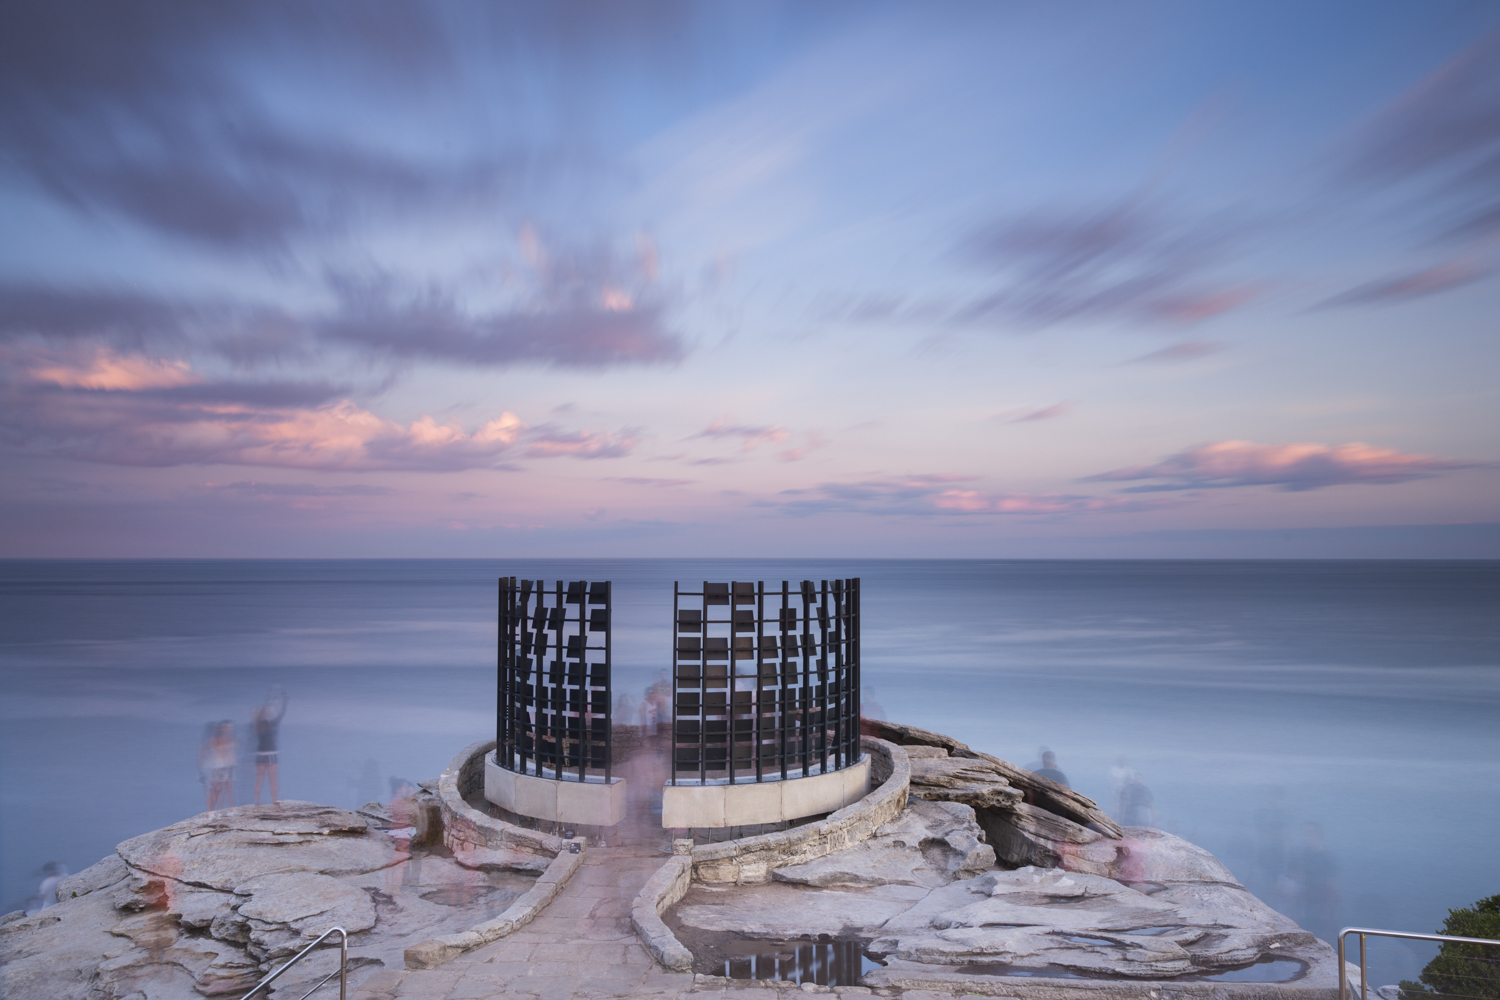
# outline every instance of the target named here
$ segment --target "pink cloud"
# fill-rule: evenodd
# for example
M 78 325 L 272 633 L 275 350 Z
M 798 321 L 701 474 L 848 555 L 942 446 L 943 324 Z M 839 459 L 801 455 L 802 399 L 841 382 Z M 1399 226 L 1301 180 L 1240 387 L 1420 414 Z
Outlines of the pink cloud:
M 591 431 L 565 432 L 545 427 L 531 431 L 525 457 L 536 458 L 572 457 L 590 459 L 623 457 L 632 450 L 637 442 L 636 432 L 627 429 L 613 434 L 601 431 Z
M 1168 346 L 1133 359 L 1128 363 L 1159 364 L 1176 364 L 1194 360 L 1217 353 L 1225 349 L 1225 345 L 1219 343 L 1204 341 L 1188 341 Z
M 778 443 L 787 439 L 789 435 L 782 425 L 762 426 L 730 425 L 727 421 L 717 420 L 704 430 L 693 436 L 695 438 L 721 439 L 726 438 L 739 438 L 741 442 L 741 451 L 749 451 L 764 443 Z
M 849 483 L 825 483 L 813 488 L 783 491 L 781 496 L 793 498 L 774 504 L 792 513 L 861 513 L 881 515 L 994 515 L 1017 514 L 1046 515 L 1138 511 L 1173 505 L 1176 501 L 1149 501 L 1128 497 L 1057 494 L 993 493 L 959 486 L 975 477 L 949 474 L 927 474 L 902 477 L 888 477 Z
M 1312 443 L 1262 445 L 1247 441 L 1230 440 L 1196 446 L 1151 465 L 1126 467 L 1086 478 L 1090 481 L 1162 480 L 1156 484 L 1133 487 L 1126 492 L 1273 485 L 1288 491 L 1303 491 L 1350 483 L 1393 484 L 1432 476 L 1445 471 L 1474 467 L 1477 463 L 1455 461 L 1419 454 L 1403 453 L 1358 442 L 1334 446 Z
M 621 482 L 632 485 L 662 488 L 673 488 L 694 484 L 695 480 L 685 479 L 638 477 L 610 477 L 611 481 Z
M 790 448 L 777 453 L 777 457 L 784 462 L 793 462 L 801 460 L 813 452 L 826 446 L 828 443 L 818 431 L 809 431 L 806 440 L 802 446 Z
M 626 455 L 636 443 L 636 432 L 565 431 L 552 425 L 533 427 L 508 410 L 470 431 L 454 420 L 442 422 L 426 414 L 407 424 L 387 419 L 347 399 L 330 398 L 337 391 L 321 384 L 218 382 L 193 373 L 186 362 L 100 351 L 88 357 L 13 357 L 8 367 L 22 377 L 0 382 L 0 430 L 11 447 L 109 464 L 161 466 L 222 464 L 344 471 L 453 471 L 475 468 L 514 468 L 503 461 L 518 453 L 527 458 L 606 458 Z
M 1021 423 L 1042 421 L 1063 416 L 1071 410 L 1072 403 L 1064 401 L 1045 407 L 1026 407 L 1007 410 L 995 415 L 994 419 L 1007 423 Z
M 37 362 L 25 372 L 32 381 L 68 388 L 134 391 L 175 387 L 202 383 L 205 379 L 192 375 L 188 362 L 182 360 L 153 358 L 140 355 L 119 354 L 106 348 L 98 348 L 86 359 L 52 357 Z

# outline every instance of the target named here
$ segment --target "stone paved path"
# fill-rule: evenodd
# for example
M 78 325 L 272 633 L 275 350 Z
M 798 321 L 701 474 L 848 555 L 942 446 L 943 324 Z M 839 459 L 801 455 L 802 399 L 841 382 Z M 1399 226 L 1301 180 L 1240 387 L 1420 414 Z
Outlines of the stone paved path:
M 533 997 L 537 1000 L 601 1000 L 609 997 L 708 998 L 729 994 L 732 1000 L 776 1000 L 788 991 L 699 981 L 693 974 L 667 972 L 654 963 L 637 938 L 629 918 L 630 904 L 642 885 L 666 860 L 659 849 L 642 845 L 588 849 L 582 868 L 536 920 L 511 936 L 469 953 L 435 970 L 381 970 L 370 976 L 352 995 L 355 1000 L 474 1000 Z M 810 985 L 800 990 L 868 997 L 872 990 L 857 987 L 813 989 Z M 951 995 L 908 991 L 903 1000 L 955 1000 Z

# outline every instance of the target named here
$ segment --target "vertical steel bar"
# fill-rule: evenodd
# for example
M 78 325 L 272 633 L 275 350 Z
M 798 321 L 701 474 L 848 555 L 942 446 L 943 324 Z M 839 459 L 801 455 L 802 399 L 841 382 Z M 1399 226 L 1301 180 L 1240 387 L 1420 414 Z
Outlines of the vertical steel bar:
M 780 659 L 777 666 L 777 685 L 780 776 L 784 781 L 787 777 L 787 760 L 788 690 L 785 671 L 786 653 L 785 646 L 786 632 L 785 619 L 788 606 L 788 581 L 784 580 L 782 585 L 781 616 L 778 626 L 778 638 Z
M 726 730 L 726 763 L 729 785 L 735 784 L 735 765 L 737 730 L 736 710 L 737 662 L 735 655 L 735 629 L 734 618 L 736 581 L 731 580 L 728 585 L 729 589 L 727 618 L 729 631 L 726 671 Z
M 707 581 L 703 581 L 699 596 L 701 609 L 699 618 L 700 622 L 699 675 L 698 679 L 700 712 L 699 737 L 700 785 L 706 785 L 707 727 L 707 646 L 708 622 Z
M 755 678 L 752 696 L 752 708 L 754 712 L 754 760 L 757 783 L 763 780 L 763 748 L 762 721 L 764 704 L 762 700 L 764 669 L 764 662 L 762 641 L 764 633 L 764 581 L 759 581 L 756 585 L 755 626 Z
M 613 698 L 612 693 L 612 643 L 613 621 L 612 581 L 606 581 L 604 590 L 606 618 L 605 643 L 605 781 L 607 785 L 612 779 L 612 762 L 613 750 L 612 727 Z
M 673 589 L 673 604 L 671 630 L 670 672 L 671 676 L 671 729 L 669 771 L 669 781 L 674 787 L 677 783 L 679 730 L 677 726 L 680 685 L 678 658 L 680 599 L 680 582 L 674 580 Z
M 1360 992 L 1361 1000 L 1366 1000 L 1367 994 L 1366 951 L 1366 937 L 1364 933 L 1360 933 L 1359 938 L 1360 964 Z

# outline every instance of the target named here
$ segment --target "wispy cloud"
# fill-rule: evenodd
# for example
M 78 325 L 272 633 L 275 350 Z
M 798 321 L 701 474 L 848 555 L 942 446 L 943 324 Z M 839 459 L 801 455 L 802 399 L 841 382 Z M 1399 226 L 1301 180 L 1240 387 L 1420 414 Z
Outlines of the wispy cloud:
M 716 420 L 701 432 L 691 436 L 688 440 L 705 438 L 712 439 L 734 439 L 740 442 L 740 450 L 746 452 L 753 450 L 763 443 L 777 443 L 785 441 L 790 434 L 782 425 L 760 426 L 736 425 L 724 420 Z M 707 462 L 700 462 L 696 464 L 710 464 Z
M 392 494 L 392 489 L 372 485 L 354 484 L 327 486 L 304 483 L 271 483 L 252 481 L 237 481 L 223 484 L 210 482 L 203 485 L 207 489 L 227 491 L 248 495 L 299 497 L 381 496 Z
M 1073 405 L 1068 401 L 1064 401 L 1045 407 L 1024 407 L 1007 410 L 995 415 L 994 419 L 1004 423 L 1010 423 L 1014 424 L 1044 421 L 1057 418 L 1065 415 L 1071 411 Z
M 1216 354 L 1224 350 L 1226 345 L 1207 341 L 1187 341 L 1153 351 L 1130 360 L 1127 364 L 1179 364 Z
M 1323 303 L 1323 307 L 1331 307 L 1400 302 L 1430 296 L 1469 284 L 1488 276 L 1494 270 L 1489 266 L 1470 259 L 1463 259 L 1416 271 L 1386 277 L 1366 283 L 1335 296 Z
M 927 474 L 902 477 L 888 477 L 841 483 L 824 483 L 811 488 L 786 490 L 777 495 L 778 499 L 762 502 L 791 514 L 853 513 L 902 516 L 1051 515 L 1137 511 L 1166 506 L 1163 502 L 1121 497 L 981 491 L 963 486 L 977 477 L 948 474 Z
M 337 302 L 332 310 L 288 310 L 262 304 L 222 301 L 198 301 L 117 289 L 0 284 L 0 341 L 31 341 L 46 344 L 95 343 L 121 350 L 174 349 L 216 354 L 244 364 L 290 355 L 304 355 L 334 347 L 356 351 L 374 359 L 421 360 L 500 367 L 527 365 L 582 369 L 674 363 L 685 355 L 685 345 L 667 326 L 663 301 L 645 296 L 625 304 L 602 263 L 594 270 L 569 266 L 563 278 L 540 276 L 509 309 L 468 308 L 454 295 L 432 287 L 402 295 L 392 290 L 395 279 L 356 281 L 341 277 L 330 281 Z
M 1357 442 L 1334 446 L 1312 443 L 1262 445 L 1247 441 L 1231 440 L 1196 446 L 1151 465 L 1127 467 L 1088 477 L 1084 480 L 1115 482 L 1159 479 L 1158 483 L 1128 488 L 1125 493 L 1269 485 L 1288 491 L 1305 491 L 1346 484 L 1394 484 L 1429 477 L 1448 471 L 1474 467 L 1478 464 L 1392 450 Z
M 1191 323 L 1234 309 L 1259 293 L 1255 286 L 1214 276 L 1214 271 L 1231 245 L 1244 239 L 1245 226 L 1225 220 L 1184 221 L 1132 197 L 1093 211 L 1057 209 L 998 219 L 970 232 L 958 245 L 962 258 L 990 271 L 998 287 L 954 311 L 955 321 L 978 322 L 1003 318 L 1026 325 L 1042 327 L 1077 319 L 1131 319 Z
M 549 424 L 532 427 L 508 411 L 471 431 L 452 421 L 441 423 L 426 414 L 406 425 L 387 419 L 337 395 L 336 388 L 321 384 L 218 381 L 197 375 L 185 361 L 101 351 L 72 363 L 57 356 L 15 351 L 1 367 L 9 377 L 0 382 L 0 434 L 10 448 L 112 464 L 154 466 L 227 464 L 346 471 L 395 470 L 436 472 L 476 468 L 513 468 L 507 458 L 614 458 L 630 453 L 639 432 L 571 431 Z
M 1500 234 L 1500 108 L 1500 32 L 1492 32 L 1445 63 L 1382 110 L 1357 133 L 1348 150 L 1346 179 L 1397 188 L 1411 199 L 1410 205 L 1427 214 L 1429 231 L 1450 238 L 1486 242 Z
M 693 484 L 696 480 L 686 479 L 642 477 L 609 477 L 611 481 L 619 482 L 638 486 L 660 488 L 675 488 Z
M 638 442 L 638 430 L 628 429 L 613 433 L 588 430 L 569 432 L 548 425 L 544 425 L 530 430 L 526 436 L 527 446 L 524 455 L 531 458 L 573 457 L 587 459 L 618 458 L 629 454 Z

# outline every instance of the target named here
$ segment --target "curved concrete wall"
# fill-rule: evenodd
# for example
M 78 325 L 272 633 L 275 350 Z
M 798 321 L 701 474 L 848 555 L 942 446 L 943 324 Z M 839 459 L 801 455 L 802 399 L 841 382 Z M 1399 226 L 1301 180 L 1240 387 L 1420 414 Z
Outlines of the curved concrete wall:
M 897 818 L 907 803 L 911 773 L 908 754 L 894 743 L 866 737 L 860 741 L 872 774 L 881 782 L 877 788 L 857 802 L 830 815 L 827 819 L 783 832 L 694 847 L 689 855 L 672 857 L 640 890 L 632 905 L 632 921 L 638 936 L 657 962 L 667 968 L 682 971 L 691 970 L 692 957 L 659 916 L 684 896 L 693 878 L 706 883 L 760 884 L 770 881 L 774 868 L 805 862 L 854 845 L 872 836 L 879 827 Z
M 695 846 L 691 853 L 694 878 L 705 883 L 763 884 L 770 881 L 773 868 L 806 862 L 854 845 L 870 837 L 878 827 L 897 818 L 907 803 L 911 773 L 909 759 L 904 749 L 887 741 L 866 737 L 860 743 L 875 773 L 888 775 L 878 788 L 854 803 L 836 811 L 823 820 L 779 832 L 725 842 Z
M 550 858 L 566 851 L 567 840 L 526 829 L 491 816 L 469 805 L 466 798 L 484 789 L 486 759 L 496 745 L 496 740 L 475 742 L 460 752 L 440 776 L 438 792 L 441 803 L 444 845 L 456 853 L 480 849 L 522 851 Z
M 502 768 L 487 754 L 484 760 L 484 798 L 513 813 L 542 820 L 583 825 L 612 826 L 624 820 L 626 811 L 626 780 L 614 777 L 611 781 L 584 782 L 523 774 Z
M 663 785 L 663 826 L 667 828 L 717 828 L 782 822 L 820 814 L 832 813 L 863 798 L 870 791 L 870 757 L 866 754 L 854 765 L 837 771 L 794 779 L 699 785 Z

